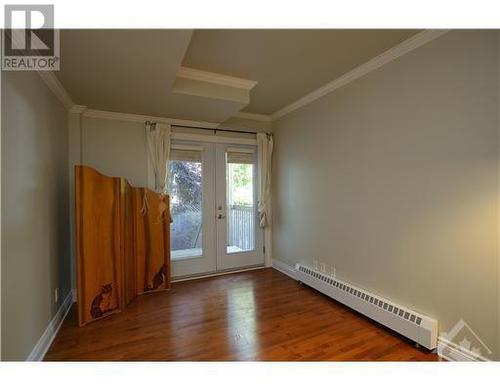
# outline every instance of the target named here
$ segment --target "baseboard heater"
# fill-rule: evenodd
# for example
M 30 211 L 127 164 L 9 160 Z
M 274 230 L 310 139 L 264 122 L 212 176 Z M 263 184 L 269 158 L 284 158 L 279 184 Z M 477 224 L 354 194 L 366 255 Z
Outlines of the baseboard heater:
M 320 272 L 311 267 L 298 263 L 295 266 L 296 275 L 298 280 L 349 307 L 378 322 L 397 332 L 402 335 L 431 350 L 437 348 L 437 339 L 438 321 L 413 311 L 346 282 Z

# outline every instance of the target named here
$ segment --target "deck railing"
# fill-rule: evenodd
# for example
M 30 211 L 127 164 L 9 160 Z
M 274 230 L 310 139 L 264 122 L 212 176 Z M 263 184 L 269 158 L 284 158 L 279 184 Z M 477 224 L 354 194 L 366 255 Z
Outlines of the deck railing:
M 233 247 L 237 247 L 244 251 L 253 250 L 255 246 L 255 215 L 253 206 L 235 205 L 230 205 L 228 209 L 228 246 Z
M 201 247 L 201 243 L 202 237 L 201 233 L 202 227 L 202 215 L 200 207 L 197 205 L 184 205 L 180 211 L 175 206 L 172 209 L 172 222 L 170 226 L 171 234 L 171 251 Z
M 174 251 L 201 247 L 202 215 L 200 208 L 197 206 L 184 206 L 181 211 L 172 213 L 172 222 L 170 226 L 171 232 L 171 250 Z M 253 206 L 237 205 L 229 205 L 227 213 L 227 233 L 228 241 L 227 245 L 238 251 L 246 251 L 255 249 L 255 214 Z

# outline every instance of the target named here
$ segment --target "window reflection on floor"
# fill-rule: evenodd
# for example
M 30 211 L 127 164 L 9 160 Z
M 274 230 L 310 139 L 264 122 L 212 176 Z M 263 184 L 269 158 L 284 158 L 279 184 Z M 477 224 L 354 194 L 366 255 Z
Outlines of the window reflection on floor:
M 257 326 L 254 285 L 253 282 L 247 284 L 243 287 L 233 288 L 229 288 L 227 292 L 228 308 L 228 316 L 229 330 L 234 330 L 230 342 L 233 353 L 241 360 L 251 360 L 255 359 L 254 354 L 258 349 L 259 342 L 257 332 Z

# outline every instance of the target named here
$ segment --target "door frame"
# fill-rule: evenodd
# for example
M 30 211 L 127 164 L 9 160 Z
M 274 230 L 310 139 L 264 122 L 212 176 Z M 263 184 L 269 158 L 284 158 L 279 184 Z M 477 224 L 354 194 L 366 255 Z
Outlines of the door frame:
M 205 134 L 184 132 L 175 129 L 175 124 L 172 128 L 171 139 L 172 144 L 183 144 L 200 145 L 200 143 L 212 145 L 215 150 L 216 144 L 230 144 L 235 147 L 242 146 L 253 146 L 257 147 L 257 138 L 234 137 L 216 134 L 217 130 L 214 129 L 215 134 L 209 135 Z M 213 275 L 224 274 L 234 271 L 259 269 L 259 268 L 271 266 L 271 256 L 270 252 L 272 240 L 270 226 L 261 230 L 263 239 L 261 247 L 265 249 L 262 262 L 253 266 L 223 270 L 217 270 L 217 264 L 213 271 L 197 272 L 175 276 L 173 272 L 174 268 L 172 264 L 172 276 L 174 280 L 180 280 L 196 278 L 200 278 Z M 146 176 L 147 180 L 147 187 L 154 190 L 154 171 L 152 163 L 147 154 L 147 149 L 145 145 L 144 150 L 146 154 L 147 164 Z M 260 181 L 258 163 L 257 158 L 255 182 L 257 180 L 257 191 Z M 215 198 L 215 193 L 212 205 L 213 208 L 210 214 L 213 217 L 216 211 Z M 217 263 L 217 254 L 214 254 L 213 260 Z M 215 244 L 217 240 L 215 237 L 212 241 Z M 214 168 L 213 170 L 215 176 L 215 162 L 213 164 Z M 256 190 L 255 196 L 258 200 L 258 194 Z M 215 151 L 214 150 L 213 157 L 215 161 Z
M 259 171 L 258 167 L 257 148 L 254 146 L 245 146 L 245 149 L 249 149 L 253 150 L 254 161 L 253 170 L 253 204 L 255 209 L 254 216 L 255 242 L 254 250 L 232 253 L 227 253 L 227 230 L 228 226 L 227 219 L 228 214 L 227 207 L 227 172 L 226 153 L 229 148 L 241 148 L 243 144 L 230 143 L 217 143 L 215 149 L 216 156 L 215 161 L 216 183 L 215 187 L 216 191 L 216 199 L 215 212 L 218 213 L 218 207 L 222 206 L 222 212 L 227 218 L 220 220 L 216 220 L 217 238 L 217 271 L 222 271 L 255 267 L 265 265 L 263 240 L 264 238 L 264 233 L 259 224 L 257 208 L 258 202 L 258 175 Z
M 216 271 L 216 248 L 215 243 L 216 239 L 215 230 L 215 222 L 212 211 L 215 203 L 215 189 L 213 184 L 215 180 L 215 171 L 214 152 L 215 146 L 211 143 L 192 142 L 184 141 L 179 141 L 172 144 L 176 146 L 197 147 L 203 147 L 202 154 L 202 255 L 188 258 L 171 259 L 171 273 L 172 277 L 181 277 L 191 275 L 212 273 Z

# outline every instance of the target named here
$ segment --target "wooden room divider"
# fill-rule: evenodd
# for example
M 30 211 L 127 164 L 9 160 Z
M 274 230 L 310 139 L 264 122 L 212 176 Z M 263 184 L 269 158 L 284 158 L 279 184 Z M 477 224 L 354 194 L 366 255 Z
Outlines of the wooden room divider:
M 132 187 L 124 178 L 108 177 L 89 167 L 75 166 L 76 190 L 75 194 L 76 210 L 77 290 L 78 321 L 80 326 L 123 310 L 137 295 L 170 289 L 170 237 L 169 226 L 170 220 L 168 196 L 158 194 L 149 189 Z

